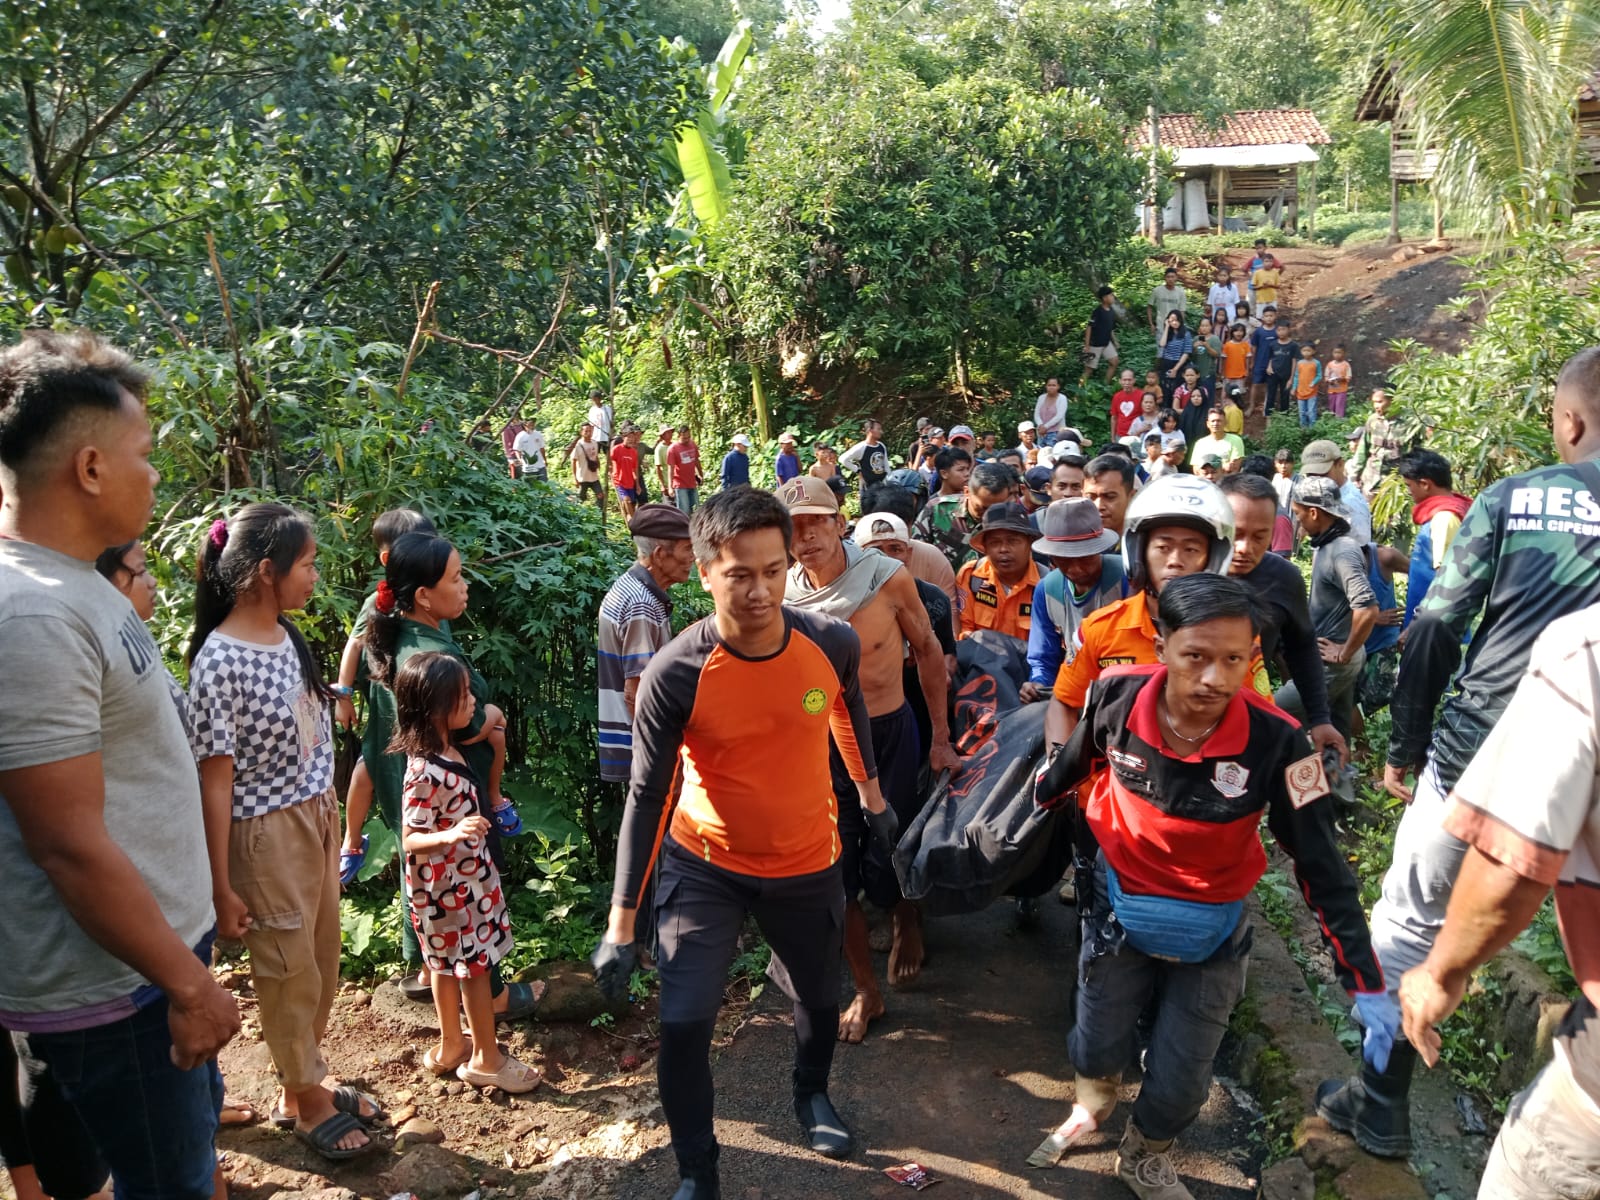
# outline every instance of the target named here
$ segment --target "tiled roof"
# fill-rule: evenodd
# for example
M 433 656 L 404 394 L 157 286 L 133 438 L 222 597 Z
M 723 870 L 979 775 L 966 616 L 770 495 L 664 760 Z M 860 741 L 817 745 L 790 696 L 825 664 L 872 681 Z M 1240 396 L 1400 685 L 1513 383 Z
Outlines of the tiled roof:
M 1194 114 L 1169 114 L 1160 117 L 1160 134 L 1162 145 L 1173 149 L 1297 144 L 1322 145 L 1331 140 L 1311 110 L 1301 109 L 1242 110 L 1228 115 L 1213 129 L 1202 116 Z M 1147 127 L 1141 125 L 1140 144 L 1148 144 Z

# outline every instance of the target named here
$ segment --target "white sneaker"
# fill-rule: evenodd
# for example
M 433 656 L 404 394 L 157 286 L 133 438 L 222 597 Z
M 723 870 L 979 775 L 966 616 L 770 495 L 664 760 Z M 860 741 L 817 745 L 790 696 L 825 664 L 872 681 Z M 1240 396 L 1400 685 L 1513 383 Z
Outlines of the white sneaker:
M 1172 1140 L 1154 1141 L 1146 1139 L 1130 1118 L 1118 1149 L 1117 1176 L 1140 1200 L 1194 1200 L 1191 1192 L 1181 1181 L 1166 1152 L 1172 1144 Z

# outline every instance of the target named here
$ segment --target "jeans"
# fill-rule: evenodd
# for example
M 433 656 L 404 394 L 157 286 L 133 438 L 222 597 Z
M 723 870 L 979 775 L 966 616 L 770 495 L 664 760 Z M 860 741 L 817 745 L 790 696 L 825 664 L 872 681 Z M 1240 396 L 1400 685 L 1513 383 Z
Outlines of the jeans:
M 1086 919 L 1080 954 L 1075 1023 L 1068 1040 L 1069 1055 L 1077 1074 L 1097 1081 L 1119 1076 L 1136 1055 L 1136 1024 L 1153 996 L 1157 1002 L 1155 1023 L 1144 1065 L 1144 1078 L 1133 1108 L 1133 1120 L 1147 1137 L 1158 1142 L 1176 1137 L 1197 1117 L 1209 1093 L 1215 1056 L 1235 1006 L 1243 996 L 1252 932 L 1249 920 L 1242 920 L 1227 942 L 1206 962 L 1191 964 L 1154 959 L 1127 945 L 1120 927 L 1110 920 L 1103 861 L 1095 870 L 1095 913 Z
M 84 1030 L 11 1035 L 24 1078 L 23 1109 L 29 1108 L 33 1082 L 47 1072 L 83 1124 L 112 1173 L 117 1200 L 204 1200 L 212 1196 L 216 1162 L 214 1144 L 223 1097 L 222 1077 L 214 1060 L 184 1072 L 172 1065 L 167 999 L 163 996 L 121 1021 Z
M 1299 422 L 1302 427 L 1307 428 L 1313 425 L 1317 418 L 1317 398 L 1314 396 L 1309 399 L 1303 399 L 1298 402 L 1299 410 Z
M 1380 897 L 1373 909 L 1370 923 L 1372 946 L 1382 965 L 1386 987 L 1396 995 L 1402 974 L 1424 962 L 1444 922 L 1450 896 L 1468 846 L 1444 830 L 1441 823 L 1448 805 L 1435 768 L 1430 764 L 1418 775 L 1412 802 L 1406 809 L 1396 833 L 1391 864 L 1384 877 Z
M 1354 657 L 1343 664 L 1323 663 L 1332 722 L 1341 734 L 1348 738 L 1351 732 L 1354 705 L 1367 660 L 1365 649 L 1358 649 Z M 1296 684 L 1291 680 L 1278 690 L 1273 700 L 1276 705 L 1302 722 L 1306 722 L 1307 714 Z
M 674 498 L 677 508 L 685 514 L 692 513 L 698 499 L 698 489 L 675 488 L 674 493 Z

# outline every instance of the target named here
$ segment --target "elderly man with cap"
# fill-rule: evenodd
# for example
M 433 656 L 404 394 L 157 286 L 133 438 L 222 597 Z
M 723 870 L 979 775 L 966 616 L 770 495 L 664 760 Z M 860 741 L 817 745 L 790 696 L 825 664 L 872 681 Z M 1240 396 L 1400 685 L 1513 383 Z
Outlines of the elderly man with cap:
M 779 450 L 774 462 L 776 479 L 779 486 L 791 479 L 801 475 L 801 466 L 797 450 L 798 439 L 794 432 L 786 431 L 778 436 Z
M 859 683 L 871 725 L 872 752 L 884 798 L 906 828 L 921 807 L 918 778 L 923 756 L 914 714 L 906 698 L 902 671 L 907 647 L 916 661 L 918 680 L 934 731 L 928 762 L 934 773 L 960 766 L 947 729 L 948 680 L 942 651 L 910 573 L 896 560 L 845 541 L 843 520 L 835 494 L 820 480 L 802 476 L 777 490 L 793 521 L 792 558 L 785 596 L 786 605 L 850 622 L 860 640 Z M 899 985 L 919 974 L 924 957 L 920 912 L 902 897 L 888 854 L 874 839 L 858 806 L 841 804 L 837 815 L 846 894 L 845 949 L 857 996 L 840 1019 L 839 1040 L 862 1042 L 870 1022 L 886 1010 L 874 975 L 866 919 L 857 898 L 862 891 L 877 908 L 894 911 L 894 935 L 889 962 L 889 979 Z M 847 764 L 835 745 L 831 758 L 837 796 L 849 796 Z
M 948 445 L 965 451 L 975 456 L 977 441 L 976 435 L 969 425 L 957 424 L 950 429 L 948 437 Z
M 1049 561 L 1052 569 L 1040 580 L 1034 591 L 1028 645 L 1030 679 L 1022 690 L 1023 699 L 1030 702 L 1048 697 L 1062 664 L 1075 655 L 1078 630 L 1086 615 L 1128 596 L 1129 585 L 1121 556 L 1111 552 L 1120 542 L 1118 533 L 1105 529 L 1095 503 L 1082 498 L 1056 500 L 1038 515 L 1039 537 L 1033 542 L 1032 553 Z
M 1311 618 L 1325 668 L 1330 713 L 1334 726 L 1348 739 L 1356 693 L 1366 659 L 1364 644 L 1377 621 L 1380 609 L 1369 578 L 1365 546 L 1350 535 L 1350 514 L 1332 477 L 1308 475 L 1296 483 L 1290 497 L 1295 516 L 1314 548 L 1309 594 Z M 1296 684 L 1292 681 L 1280 688 L 1275 698 L 1279 707 L 1304 720 L 1307 714 Z
M 723 491 L 738 486 L 748 486 L 750 482 L 749 451 L 750 441 L 746 435 L 739 433 L 730 438 L 730 448 L 722 460 L 720 467 L 720 481 Z
M 1318 439 L 1308 444 L 1302 452 L 1300 474 L 1307 477 L 1316 476 L 1329 478 L 1333 481 L 1345 508 L 1350 536 L 1362 547 L 1373 541 L 1373 525 L 1370 507 L 1359 486 L 1348 477 L 1344 452 L 1337 442 L 1327 439 Z
M 1019 478 L 1009 467 L 997 462 L 975 464 L 963 494 L 934 497 L 918 516 L 914 524 L 914 537 L 937 547 L 946 557 L 954 571 L 958 571 L 965 562 L 976 556 L 968 542 L 968 534 L 978 528 L 987 509 L 996 504 L 1011 500 Z
M 638 506 L 627 524 L 636 548 L 636 562 L 611 585 L 599 608 L 597 651 L 599 704 L 598 731 L 600 778 L 608 784 L 608 798 L 621 801 L 632 771 L 635 703 L 642 675 L 654 656 L 672 639 L 670 587 L 688 581 L 694 562 L 688 517 L 672 504 L 651 503 Z M 653 902 L 641 905 L 645 925 L 635 934 L 648 949 L 654 947 Z
M 970 544 L 981 557 L 962 566 L 957 578 L 958 638 L 966 638 L 981 629 L 995 630 L 1026 643 L 1029 637 L 1034 591 L 1039 582 L 1039 570 L 1030 553 L 1037 534 L 1024 507 L 1015 501 L 991 506 L 984 514 L 982 526 L 969 537 Z

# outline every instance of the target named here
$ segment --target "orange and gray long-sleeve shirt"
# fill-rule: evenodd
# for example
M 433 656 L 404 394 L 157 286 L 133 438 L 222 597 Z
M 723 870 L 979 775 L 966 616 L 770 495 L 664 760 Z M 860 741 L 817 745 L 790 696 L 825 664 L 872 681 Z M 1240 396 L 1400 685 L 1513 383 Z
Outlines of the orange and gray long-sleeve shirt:
M 656 655 L 645 672 L 636 698 L 632 776 L 621 828 L 613 904 L 635 909 L 666 833 L 687 851 L 731 872 L 764 877 L 785 877 L 822 871 L 838 860 L 837 804 L 828 770 L 830 731 L 855 781 L 876 778 L 868 713 L 857 679 L 861 643 L 847 622 L 784 607 L 785 639 L 779 652 L 760 659 L 744 658 L 721 641 L 712 616 L 690 627 Z M 668 804 L 677 782 L 677 806 Z

